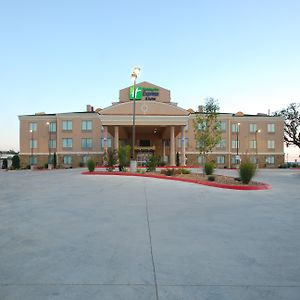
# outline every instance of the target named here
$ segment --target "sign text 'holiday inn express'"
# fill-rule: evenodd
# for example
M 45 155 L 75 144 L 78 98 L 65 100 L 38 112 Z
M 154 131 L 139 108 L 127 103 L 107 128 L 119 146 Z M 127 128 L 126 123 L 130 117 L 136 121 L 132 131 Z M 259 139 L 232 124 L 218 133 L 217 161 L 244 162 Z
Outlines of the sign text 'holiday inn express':
M 155 98 L 159 96 L 159 88 L 152 88 L 142 87 L 136 86 L 134 90 L 134 86 L 131 86 L 130 89 L 129 93 L 130 95 L 130 100 L 133 100 L 134 98 L 134 92 L 135 94 L 135 100 L 142 100 L 143 97 L 145 97 L 144 101 L 145 100 L 155 101 L 157 99 Z

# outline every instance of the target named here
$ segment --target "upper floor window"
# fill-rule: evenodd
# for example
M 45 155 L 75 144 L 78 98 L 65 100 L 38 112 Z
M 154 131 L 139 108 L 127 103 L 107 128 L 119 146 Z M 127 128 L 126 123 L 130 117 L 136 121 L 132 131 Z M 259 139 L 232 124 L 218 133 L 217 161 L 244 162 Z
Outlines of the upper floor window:
M 240 124 L 239 123 L 235 123 L 233 124 L 232 125 L 232 132 L 239 132 L 240 130 Z
M 250 149 L 256 149 L 257 145 L 256 140 L 251 140 L 250 139 L 249 144 Z
M 48 144 L 49 148 L 56 148 L 56 140 L 54 139 L 50 139 L 49 142 L 49 146 Z
M 197 125 L 198 130 L 201 130 L 202 131 L 206 129 L 206 122 L 201 122 L 203 123 L 198 123 L 198 127 Z
M 179 138 L 178 139 L 178 147 L 181 148 L 183 143 L 184 143 L 184 146 L 187 147 L 188 147 L 188 138 L 183 138 L 185 139 Z
M 90 120 L 86 120 L 82 121 L 81 127 L 82 131 L 91 131 L 92 129 L 92 121 Z
M 220 131 L 224 131 L 222 132 L 226 131 L 226 121 L 221 121 L 219 122 L 220 126 L 219 129 L 220 127 Z
M 267 132 L 270 133 L 274 133 L 275 131 L 275 124 L 267 124 Z
M 63 148 L 72 148 L 73 144 L 73 142 L 72 138 L 65 138 L 62 140 L 63 144 Z
M 92 139 L 90 138 L 84 138 L 82 139 L 81 140 L 81 147 L 84 148 L 92 148 Z
M 37 123 L 36 122 L 32 122 L 30 123 L 29 124 L 29 130 L 32 131 L 37 131 Z
M 30 147 L 31 149 L 36 148 L 38 147 L 38 143 L 37 140 L 35 140 L 31 139 L 30 142 Z
M 66 120 L 62 122 L 62 127 L 63 131 L 71 131 L 72 129 L 72 121 L 68 120 Z
M 240 146 L 240 141 L 234 140 L 232 142 L 232 148 L 237 149 L 235 148 L 240 148 L 239 144 Z
M 268 149 L 275 149 L 275 141 L 273 140 L 269 140 L 268 139 L 267 144 Z
M 56 122 L 50 122 L 49 127 L 49 132 L 56 132 Z
M 257 130 L 257 124 L 250 124 L 249 127 L 249 129 L 251 133 L 255 133 Z
M 220 141 L 216 146 L 216 148 L 225 148 L 226 146 L 226 140 L 225 139 L 221 139 Z

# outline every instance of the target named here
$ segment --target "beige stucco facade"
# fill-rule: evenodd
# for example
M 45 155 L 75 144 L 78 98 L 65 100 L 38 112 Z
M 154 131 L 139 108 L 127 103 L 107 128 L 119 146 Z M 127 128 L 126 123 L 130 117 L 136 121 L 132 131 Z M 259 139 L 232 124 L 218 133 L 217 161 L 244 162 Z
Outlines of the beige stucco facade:
M 20 124 L 20 152 L 22 166 L 33 164 L 43 166 L 56 153 L 58 165 L 62 167 L 76 167 L 83 164 L 88 158 L 93 157 L 98 164 L 102 164 L 104 155 L 108 148 L 118 149 L 120 145 L 131 145 L 132 141 L 133 113 L 133 102 L 130 98 L 130 88 L 120 89 L 119 101 L 104 109 L 93 109 L 90 105 L 85 112 L 48 114 L 41 113 L 27 116 L 19 116 Z M 176 103 L 172 103 L 170 91 L 147 82 L 142 82 L 134 87 L 139 89 L 141 100 L 135 100 L 135 142 L 134 153 L 139 165 L 144 164 L 151 154 L 156 154 L 168 165 L 176 165 L 176 158 L 178 155 L 181 165 L 197 165 L 202 162 L 194 135 L 194 120 L 198 113 L 178 107 Z M 279 117 L 273 117 L 264 115 L 224 114 L 220 113 L 217 118 L 222 122 L 222 142 L 213 151 L 210 156 L 219 167 L 235 167 L 237 154 L 242 157 L 248 156 L 262 167 L 275 167 L 284 163 L 283 138 L 283 119 Z M 239 123 L 239 135 L 232 128 Z

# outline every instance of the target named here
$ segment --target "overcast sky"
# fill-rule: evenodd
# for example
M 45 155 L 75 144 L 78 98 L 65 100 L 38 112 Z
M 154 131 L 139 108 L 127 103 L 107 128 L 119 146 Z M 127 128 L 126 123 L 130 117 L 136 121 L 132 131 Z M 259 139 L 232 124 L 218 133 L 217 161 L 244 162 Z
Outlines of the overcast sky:
M 118 100 L 118 90 L 130 85 L 130 72 L 135 65 L 141 66 L 142 73 L 139 81 L 147 81 L 171 90 L 172 101 L 177 102 L 180 107 L 196 109 L 208 97 L 217 97 L 222 112 L 242 112 L 251 114 L 273 112 L 285 107 L 292 102 L 300 102 L 300 33 L 300 0 L 254 0 L 250 1 L 232 0 L 185 0 L 144 1 L 58 0 L 10 0 L 0 0 L 0 97 L 1 105 L 0 128 L 0 150 L 19 149 L 19 124 L 17 116 L 43 111 L 47 113 L 82 111 L 87 104 L 103 108 Z

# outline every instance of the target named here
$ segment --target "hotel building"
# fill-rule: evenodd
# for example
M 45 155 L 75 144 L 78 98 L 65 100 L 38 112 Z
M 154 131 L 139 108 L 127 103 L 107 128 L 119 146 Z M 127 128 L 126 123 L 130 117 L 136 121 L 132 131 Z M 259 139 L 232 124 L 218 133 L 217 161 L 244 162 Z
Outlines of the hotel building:
M 25 115 L 19 116 L 20 126 L 20 153 L 21 163 L 23 167 L 30 165 L 44 166 L 55 153 L 58 167 L 77 167 L 85 163 L 90 158 L 94 158 L 100 166 L 103 162 L 104 155 L 108 148 L 116 149 L 120 146 L 131 145 L 132 137 L 133 111 L 132 90 L 132 86 L 119 90 L 119 101 L 103 109 L 95 109 L 88 104 L 85 112 L 59 113 L 55 114 L 37 113 L 33 115 Z M 135 122 L 136 131 L 134 152 L 139 165 L 144 164 L 151 154 L 159 155 L 166 164 L 172 166 L 176 165 L 176 158 L 179 154 L 180 165 L 197 165 L 202 163 L 203 158 L 199 153 L 194 135 L 194 123 L 197 115 L 202 113 L 200 106 L 198 111 L 188 110 L 178 107 L 176 103 L 171 102 L 170 91 L 166 89 L 147 82 L 143 82 L 136 85 L 135 92 L 136 97 Z M 265 115 L 265 114 L 250 115 L 239 113 L 218 113 L 218 119 L 221 125 L 222 139 L 212 152 L 210 156 L 220 168 L 236 166 L 238 156 L 242 159 L 247 156 L 253 163 L 257 163 L 261 167 L 277 167 L 284 163 L 284 121 L 282 117 Z

